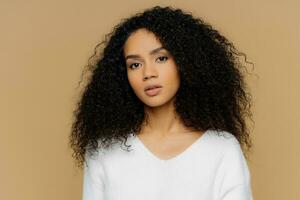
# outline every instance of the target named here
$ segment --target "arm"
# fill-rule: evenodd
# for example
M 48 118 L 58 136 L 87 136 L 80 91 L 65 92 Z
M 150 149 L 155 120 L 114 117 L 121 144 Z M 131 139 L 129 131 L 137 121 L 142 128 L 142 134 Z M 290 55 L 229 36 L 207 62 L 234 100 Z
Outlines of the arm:
M 83 200 L 103 200 L 104 198 L 104 172 L 102 164 L 100 159 L 90 157 L 86 155 L 85 154 L 86 159 L 86 163 L 84 163 L 83 186 L 83 192 L 82 196 Z
M 252 194 L 251 187 L 250 173 L 245 158 L 238 141 L 234 136 L 231 140 L 232 142 L 228 147 L 225 153 L 220 166 L 219 170 L 222 177 L 220 187 L 219 198 L 217 199 L 224 200 L 253 200 Z

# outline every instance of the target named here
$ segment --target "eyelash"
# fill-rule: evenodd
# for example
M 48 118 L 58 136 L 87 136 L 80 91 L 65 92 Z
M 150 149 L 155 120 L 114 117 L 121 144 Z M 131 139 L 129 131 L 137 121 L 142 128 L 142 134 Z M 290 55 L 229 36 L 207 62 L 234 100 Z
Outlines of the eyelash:
M 167 59 L 161 62 L 163 62 L 169 59 L 168 58 L 167 56 L 160 56 L 159 58 L 158 56 L 158 60 L 160 58 L 165 58 Z M 128 66 L 130 67 L 128 68 L 133 69 L 132 66 L 132 65 L 137 64 L 139 63 L 132 63 L 132 64 Z

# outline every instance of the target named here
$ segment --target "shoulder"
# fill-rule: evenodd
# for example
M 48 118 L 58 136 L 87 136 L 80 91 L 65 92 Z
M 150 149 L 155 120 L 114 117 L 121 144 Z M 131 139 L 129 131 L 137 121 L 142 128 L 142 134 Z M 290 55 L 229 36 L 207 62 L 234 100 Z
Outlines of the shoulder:
M 210 133 L 210 142 L 216 144 L 215 148 L 217 148 L 220 153 L 218 168 L 216 172 L 216 183 L 220 189 L 220 195 L 222 199 L 225 197 L 229 199 L 238 196 L 242 197 L 245 199 L 250 199 L 251 195 L 251 179 L 247 161 L 245 158 L 239 142 L 236 137 L 232 134 L 228 132 L 224 131 L 218 132 L 214 131 Z M 219 145 L 219 147 L 216 146 Z
M 136 154 L 132 151 L 133 141 L 132 135 L 129 135 L 126 141 L 116 141 L 112 142 L 109 146 L 105 148 L 99 145 L 96 152 L 95 150 L 93 154 L 94 155 L 85 155 L 86 157 L 87 164 L 89 164 L 95 166 L 103 165 L 104 169 L 107 165 L 112 166 L 116 165 L 117 167 L 122 161 L 126 161 L 132 157 L 132 156 Z
M 103 156 L 104 154 L 102 150 L 101 149 L 97 149 L 97 151 L 90 152 L 86 151 L 85 154 L 85 161 L 84 165 L 86 165 L 83 167 L 87 168 L 91 168 L 89 169 L 96 168 L 102 165 Z
M 213 148 L 216 151 L 218 151 L 224 154 L 224 153 L 233 148 L 237 149 L 237 151 L 240 147 L 240 144 L 236 137 L 231 133 L 227 131 L 220 131 L 214 130 L 210 130 L 206 132 L 207 142 L 209 148 Z
M 210 143 L 214 145 L 214 148 L 217 148 L 220 156 L 219 159 L 219 172 L 223 174 L 227 174 L 229 182 L 234 180 L 238 184 L 243 184 L 249 182 L 250 177 L 249 176 L 249 169 L 244 154 L 242 150 L 239 142 L 235 136 L 231 133 L 226 131 L 221 131 L 219 132 L 215 131 L 211 131 L 209 134 L 210 139 Z
M 212 159 L 219 164 L 217 165 L 222 165 L 228 167 L 239 165 L 242 167 L 246 167 L 246 161 L 240 143 L 236 137 L 231 133 L 226 131 L 221 131 L 211 130 L 206 133 L 204 140 L 205 140 L 204 145 L 203 144 L 205 153 L 209 154 L 211 159 Z
M 216 130 L 209 130 L 208 132 L 207 130 L 207 134 L 212 138 L 216 140 L 214 141 L 218 141 L 224 143 L 224 140 L 226 143 L 226 141 L 230 143 L 231 142 L 238 142 L 238 141 L 235 136 L 231 133 L 227 131 L 219 130 L 220 131 Z

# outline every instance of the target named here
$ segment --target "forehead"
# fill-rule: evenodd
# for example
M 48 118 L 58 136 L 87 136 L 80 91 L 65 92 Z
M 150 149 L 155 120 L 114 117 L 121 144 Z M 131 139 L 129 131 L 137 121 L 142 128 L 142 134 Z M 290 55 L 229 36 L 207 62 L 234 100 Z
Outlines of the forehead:
M 155 34 L 143 28 L 144 29 L 139 29 L 131 34 L 126 41 L 124 45 L 124 53 L 125 55 L 130 54 L 141 53 L 146 52 L 144 53 L 149 52 L 154 49 L 162 46 L 161 42 L 159 40 L 155 35 Z

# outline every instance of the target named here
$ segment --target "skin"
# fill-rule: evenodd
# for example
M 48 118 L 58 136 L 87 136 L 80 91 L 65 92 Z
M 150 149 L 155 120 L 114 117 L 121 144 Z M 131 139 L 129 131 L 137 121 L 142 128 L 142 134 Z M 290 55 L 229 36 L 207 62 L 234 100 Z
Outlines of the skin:
M 201 132 L 192 130 L 184 125 L 175 111 L 174 106 L 174 98 L 180 86 L 180 77 L 174 60 L 170 54 L 166 49 L 162 49 L 152 54 L 149 52 L 163 46 L 153 33 L 145 29 L 139 29 L 130 35 L 124 46 L 124 56 L 126 60 L 127 76 L 130 84 L 138 98 L 144 103 L 144 110 L 148 116 L 148 123 L 143 125 L 139 137 L 151 150 L 161 157 L 169 158 L 181 152 L 193 143 L 198 138 L 203 134 Z M 158 95 L 150 97 L 145 94 L 144 89 L 149 84 L 159 84 L 163 87 Z

